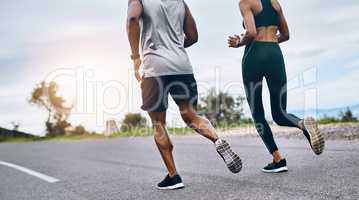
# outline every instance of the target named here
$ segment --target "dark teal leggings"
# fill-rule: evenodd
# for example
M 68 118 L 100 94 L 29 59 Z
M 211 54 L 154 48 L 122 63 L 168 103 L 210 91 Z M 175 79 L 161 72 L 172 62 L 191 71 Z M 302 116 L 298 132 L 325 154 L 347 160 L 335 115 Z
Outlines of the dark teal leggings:
M 272 132 L 265 118 L 265 114 L 262 101 L 262 94 L 263 78 L 265 78 L 269 89 L 272 115 L 273 120 L 280 126 L 297 127 L 301 119 L 292 114 L 287 113 L 286 109 L 287 105 L 287 80 L 283 56 L 280 48 L 277 43 L 269 42 L 261 42 L 255 41 L 246 47 L 242 63 L 242 70 L 243 78 L 247 99 L 256 128 L 267 148 L 271 154 L 278 149 L 273 137 Z

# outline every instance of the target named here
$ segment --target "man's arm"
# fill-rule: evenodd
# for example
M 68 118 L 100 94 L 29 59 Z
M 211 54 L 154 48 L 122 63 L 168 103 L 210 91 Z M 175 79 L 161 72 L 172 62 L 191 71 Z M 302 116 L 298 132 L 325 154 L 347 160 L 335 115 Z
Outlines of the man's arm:
M 198 40 L 198 33 L 195 20 L 194 19 L 189 8 L 185 2 L 185 9 L 186 11 L 184 23 L 184 30 L 185 36 L 184 47 L 186 48 L 191 46 L 197 42 Z
M 129 0 L 128 4 L 127 29 L 128 37 L 131 48 L 131 54 L 132 52 L 131 58 L 134 62 L 134 67 L 136 79 L 140 82 L 141 78 L 139 71 L 139 68 L 141 64 L 140 54 L 139 52 L 140 32 L 140 19 L 142 15 L 143 11 L 143 9 L 142 5 L 139 0 Z

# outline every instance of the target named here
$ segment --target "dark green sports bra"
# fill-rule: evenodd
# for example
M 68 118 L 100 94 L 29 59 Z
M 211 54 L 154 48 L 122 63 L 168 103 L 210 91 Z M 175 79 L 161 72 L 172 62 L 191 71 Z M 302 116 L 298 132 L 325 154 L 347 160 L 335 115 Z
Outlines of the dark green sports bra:
M 254 16 L 256 28 L 260 27 L 273 26 L 280 26 L 280 22 L 278 12 L 274 9 L 272 5 L 271 0 L 261 0 L 262 6 L 263 7 L 262 11 L 258 14 Z M 243 21 L 243 26 L 245 29 L 244 23 Z

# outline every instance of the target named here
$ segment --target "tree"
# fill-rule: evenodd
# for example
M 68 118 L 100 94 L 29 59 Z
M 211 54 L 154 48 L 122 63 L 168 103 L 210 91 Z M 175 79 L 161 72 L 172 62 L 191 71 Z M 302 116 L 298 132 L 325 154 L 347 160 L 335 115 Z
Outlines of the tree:
M 37 105 L 44 108 L 48 111 L 48 117 L 46 123 L 47 135 L 51 136 L 62 135 L 66 134 L 66 128 L 72 126 L 67 121 L 72 109 L 72 106 L 69 107 L 65 106 L 65 101 L 62 97 L 58 96 L 58 85 L 54 82 L 47 83 L 43 81 L 42 83 L 37 84 L 32 93 L 31 98 L 29 101 L 32 104 Z
M 12 121 L 11 123 L 13 127 L 13 129 L 12 130 L 16 132 L 17 130 L 18 132 L 21 125 L 21 123 L 19 122 Z
M 345 112 L 341 112 L 340 115 L 342 123 L 343 122 L 356 122 L 359 120 L 355 117 L 354 117 L 352 112 L 348 106 L 347 109 Z
M 228 125 L 238 123 L 242 119 L 243 115 L 243 106 L 244 98 L 240 96 L 235 98 L 227 93 L 219 92 L 217 95 L 213 88 L 206 97 L 201 99 L 198 108 L 199 113 L 205 115 L 216 127 L 220 124 L 226 124 Z
M 121 127 L 121 131 L 128 131 L 132 129 L 133 128 L 141 128 L 146 127 L 147 123 L 146 117 L 145 119 L 141 114 L 137 113 L 128 113 L 125 117 L 122 123 Z

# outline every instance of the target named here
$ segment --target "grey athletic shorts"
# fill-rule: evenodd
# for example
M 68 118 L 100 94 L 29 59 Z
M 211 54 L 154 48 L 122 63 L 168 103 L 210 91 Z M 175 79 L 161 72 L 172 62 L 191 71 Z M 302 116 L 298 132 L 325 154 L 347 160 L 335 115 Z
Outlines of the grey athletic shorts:
M 168 95 L 169 93 L 178 106 L 183 103 L 188 103 L 196 108 L 198 101 L 198 97 L 197 84 L 193 74 L 184 74 L 182 75 L 171 75 L 155 77 L 149 77 L 143 78 L 141 85 L 143 105 L 140 107 L 144 110 L 150 112 L 163 112 L 167 110 L 168 106 Z

